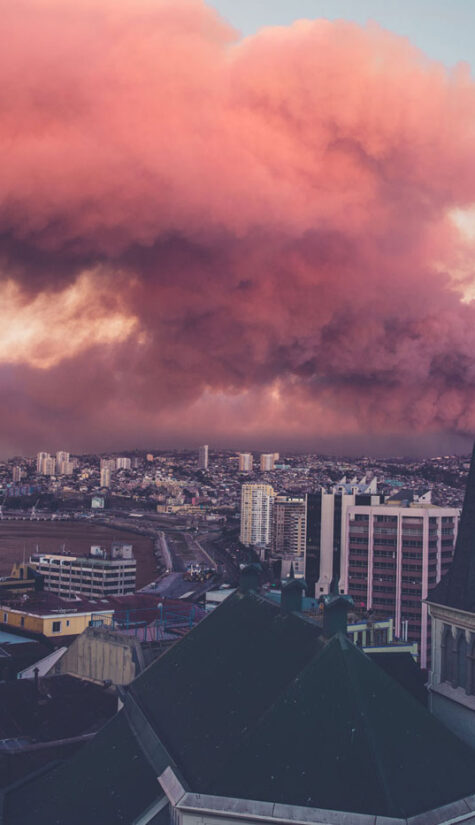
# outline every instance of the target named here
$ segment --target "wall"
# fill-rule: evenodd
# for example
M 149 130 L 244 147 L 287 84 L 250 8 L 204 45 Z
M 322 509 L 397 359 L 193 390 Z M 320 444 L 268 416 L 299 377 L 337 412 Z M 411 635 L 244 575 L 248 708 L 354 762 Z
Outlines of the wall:
M 143 668 L 144 664 L 140 642 L 134 638 L 101 627 L 89 628 L 75 640 L 58 664 L 56 672 L 71 674 L 97 682 L 102 683 L 108 680 L 117 685 L 127 685 L 134 679 Z

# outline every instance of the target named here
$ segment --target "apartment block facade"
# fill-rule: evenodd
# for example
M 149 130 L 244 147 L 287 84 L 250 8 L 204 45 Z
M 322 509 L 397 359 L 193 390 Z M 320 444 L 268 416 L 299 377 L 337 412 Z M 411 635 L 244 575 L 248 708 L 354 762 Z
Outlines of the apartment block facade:
M 241 489 L 241 507 L 240 540 L 243 545 L 259 548 L 263 551 L 270 546 L 272 534 L 272 516 L 275 493 L 272 485 L 264 484 L 244 483 Z
M 348 481 L 344 478 L 329 490 L 323 489 L 307 495 L 306 570 L 305 576 L 309 593 L 314 593 L 316 597 L 329 594 L 332 584 L 345 593 L 344 571 L 346 562 L 347 514 L 349 507 L 356 504 L 373 505 L 383 501 L 383 496 L 377 493 L 377 478 Z
M 295 578 L 305 577 L 305 571 L 307 518 L 307 507 L 306 496 L 295 496 L 279 495 L 274 498 L 272 518 L 272 534 L 270 555 L 271 559 L 283 561 L 281 574 L 284 579 L 288 575 L 292 564 Z
M 457 532 L 459 509 L 430 506 L 353 505 L 347 508 L 347 525 L 344 560 L 340 582 L 343 589 L 353 597 L 357 606 L 374 612 L 375 616 L 392 616 L 394 620 L 395 636 L 419 644 L 421 668 L 427 667 L 430 657 L 430 630 L 427 605 L 423 603 L 431 589 L 438 583 L 449 567 L 453 556 Z

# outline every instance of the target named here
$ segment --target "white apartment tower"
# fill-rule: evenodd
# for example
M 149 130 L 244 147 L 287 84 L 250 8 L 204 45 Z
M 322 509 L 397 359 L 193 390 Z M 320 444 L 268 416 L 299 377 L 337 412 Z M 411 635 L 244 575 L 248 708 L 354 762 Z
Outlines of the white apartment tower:
M 131 468 L 131 459 L 128 457 L 117 457 L 115 462 L 117 471 L 118 470 L 123 469 L 128 470 L 132 469 Z
M 273 487 L 267 484 L 244 483 L 241 489 L 241 518 L 240 541 L 246 546 L 251 546 L 265 550 L 270 544 L 272 533 L 272 522 L 273 504 L 275 495 Z
M 101 467 L 100 474 L 100 486 L 106 488 L 110 487 L 111 481 L 111 472 L 110 468 L 106 466 L 107 467 Z
M 274 500 L 272 522 L 271 559 L 280 559 L 282 563 L 281 573 L 282 579 L 288 576 L 292 566 L 296 578 L 305 578 L 307 520 L 307 505 L 306 496 L 277 495 Z
M 61 451 L 56 452 L 56 475 L 71 475 L 73 471 L 74 467 L 73 463 L 70 460 L 70 456 L 69 452 Z
M 246 473 L 252 472 L 253 466 L 253 457 L 252 453 L 239 453 L 239 471 L 242 472 L 248 472 Z
M 267 471 L 271 471 L 274 469 L 275 457 L 275 453 L 262 453 L 260 456 L 260 468 L 263 472 Z
M 208 470 L 208 445 L 204 445 L 199 447 L 198 456 L 198 469 L 203 470 Z
M 41 475 L 55 475 L 56 464 L 55 459 L 49 453 L 43 452 L 37 453 L 37 473 Z
M 329 490 L 323 488 L 317 492 L 307 494 L 307 535 L 306 580 L 310 593 L 315 592 L 316 597 L 328 594 L 337 585 L 340 592 L 344 592 L 343 571 L 346 561 L 345 552 L 347 528 L 347 511 L 350 506 L 356 504 L 379 504 L 383 497 L 377 493 L 377 479 L 355 478 L 348 480 L 345 476 Z

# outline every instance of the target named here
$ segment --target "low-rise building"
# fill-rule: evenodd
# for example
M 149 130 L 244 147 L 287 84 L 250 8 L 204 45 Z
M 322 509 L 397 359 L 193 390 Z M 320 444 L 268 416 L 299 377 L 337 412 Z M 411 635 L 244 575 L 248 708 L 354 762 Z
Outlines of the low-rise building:
M 90 556 L 84 557 L 59 554 L 35 554 L 30 559 L 30 565 L 44 577 L 44 589 L 68 598 L 74 595 L 83 595 L 91 597 L 121 595 L 134 592 L 136 587 L 136 561 L 132 556 L 131 545 L 126 545 L 127 550 L 120 551 L 119 547 L 112 550 L 109 558 L 101 548 L 92 547 Z
M 112 617 L 115 609 L 106 601 L 105 605 L 99 601 L 89 601 L 79 598 L 68 600 L 59 597 L 52 593 L 43 592 L 30 595 L 25 594 L 21 597 L 0 603 L 0 624 L 6 627 L 49 638 L 75 636 L 82 633 L 84 629 L 90 625 L 93 615 L 99 614 Z

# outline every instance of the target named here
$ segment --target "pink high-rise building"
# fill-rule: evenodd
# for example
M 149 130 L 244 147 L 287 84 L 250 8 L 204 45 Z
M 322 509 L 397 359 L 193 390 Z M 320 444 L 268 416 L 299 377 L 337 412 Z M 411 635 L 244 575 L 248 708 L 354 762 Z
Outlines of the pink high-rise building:
M 454 550 L 459 514 L 459 509 L 438 507 L 430 504 L 401 502 L 399 506 L 392 503 L 373 506 L 349 506 L 347 516 L 347 537 L 342 560 L 342 583 L 345 591 L 354 598 L 356 606 L 373 611 L 375 617 L 393 617 L 396 636 L 419 644 L 419 666 L 426 668 L 430 655 L 430 628 L 427 605 L 422 602 L 449 567 Z

